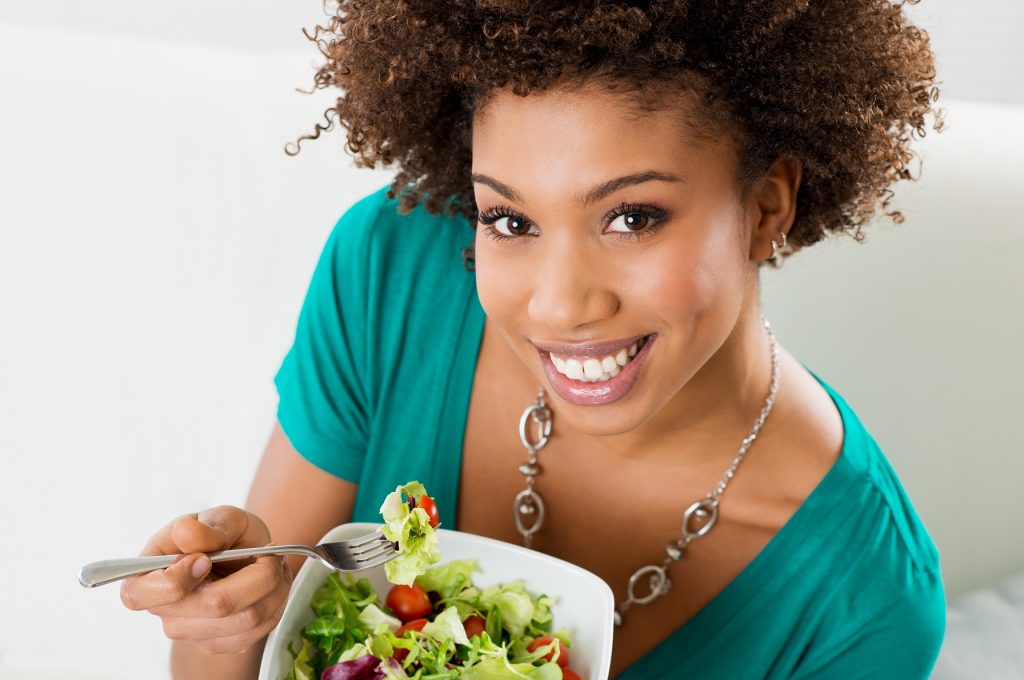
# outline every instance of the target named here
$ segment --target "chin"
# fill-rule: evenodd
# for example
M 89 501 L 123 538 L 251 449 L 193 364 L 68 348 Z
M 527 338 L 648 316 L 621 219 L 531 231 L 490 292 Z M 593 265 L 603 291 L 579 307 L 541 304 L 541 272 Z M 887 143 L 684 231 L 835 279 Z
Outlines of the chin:
M 554 431 L 557 436 L 559 422 L 567 423 L 572 430 L 593 436 L 611 436 L 629 433 L 642 425 L 649 419 L 638 414 L 634 409 L 618 407 L 616 402 L 601 406 L 580 406 L 559 401 L 554 406 Z M 552 400 L 550 396 L 547 401 L 551 404 Z

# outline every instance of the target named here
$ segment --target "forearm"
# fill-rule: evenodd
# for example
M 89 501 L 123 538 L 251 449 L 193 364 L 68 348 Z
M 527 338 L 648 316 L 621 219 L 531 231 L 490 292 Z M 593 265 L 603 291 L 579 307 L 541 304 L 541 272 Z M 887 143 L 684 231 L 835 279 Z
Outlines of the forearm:
M 254 680 L 258 677 L 260 664 L 266 637 L 244 652 L 235 654 L 208 654 L 190 642 L 176 641 L 172 644 L 171 660 L 172 677 L 176 680 Z

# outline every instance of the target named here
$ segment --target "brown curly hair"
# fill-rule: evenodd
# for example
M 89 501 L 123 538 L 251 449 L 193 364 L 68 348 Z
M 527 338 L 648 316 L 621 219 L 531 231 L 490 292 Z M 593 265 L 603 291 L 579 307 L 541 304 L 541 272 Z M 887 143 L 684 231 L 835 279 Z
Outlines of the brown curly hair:
M 878 209 L 899 223 L 901 214 L 889 208 L 893 181 L 916 178 L 909 168 L 912 138 L 925 136 L 927 117 L 940 131 L 943 112 L 934 108 L 938 95 L 928 33 L 910 24 L 900 3 L 883 0 L 659 0 L 629 2 L 514 0 L 350 0 L 329 11 L 330 21 L 305 34 L 327 59 L 315 74 L 315 88 L 339 87 L 343 92 L 320 125 L 285 151 L 294 156 L 303 140 L 315 139 L 338 123 L 347 130 L 347 144 L 358 168 L 397 163 L 399 170 L 388 191 L 389 198 L 399 197 L 399 212 L 409 212 L 421 202 L 431 214 L 477 216 L 471 179 L 471 116 L 499 88 L 510 87 L 517 96 L 557 85 L 593 82 L 636 95 L 634 103 L 646 111 L 664 102 L 658 88 L 695 93 L 704 105 L 702 122 L 732 134 L 739 141 L 740 186 L 747 187 L 779 157 L 797 158 L 804 170 L 785 255 L 817 242 L 830 233 L 846 232 L 862 242 L 862 228 Z

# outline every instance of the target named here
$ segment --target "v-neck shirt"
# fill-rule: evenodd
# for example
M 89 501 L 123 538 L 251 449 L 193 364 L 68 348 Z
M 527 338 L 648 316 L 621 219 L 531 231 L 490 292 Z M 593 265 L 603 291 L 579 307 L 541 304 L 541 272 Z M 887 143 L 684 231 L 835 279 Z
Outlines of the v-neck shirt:
M 299 316 L 294 341 L 274 379 L 279 394 L 278 421 L 295 449 L 315 466 L 358 485 L 351 521 L 379 522 L 379 503 L 398 485 L 413 479 L 423 482 L 437 500 L 444 526 L 455 527 L 464 436 L 475 370 L 485 322 L 472 273 L 464 270 L 461 252 L 474 235 L 465 219 L 430 215 L 421 206 L 402 216 L 383 188 L 354 204 L 335 225 L 314 270 Z M 945 627 L 945 603 L 937 550 L 882 451 L 850 406 L 829 384 L 810 371 L 831 397 L 843 419 L 844 439 L 841 454 L 822 480 L 760 553 L 715 597 L 682 626 L 617 677 L 628 680 L 713 674 L 728 678 L 926 678 L 938 654 Z

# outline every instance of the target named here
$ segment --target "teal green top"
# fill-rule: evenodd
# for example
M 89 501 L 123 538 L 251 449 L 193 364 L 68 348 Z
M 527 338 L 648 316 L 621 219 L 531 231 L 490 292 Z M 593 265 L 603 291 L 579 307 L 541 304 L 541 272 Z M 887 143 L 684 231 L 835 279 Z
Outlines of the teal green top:
M 421 207 L 402 217 L 382 189 L 357 203 L 343 215 L 329 237 L 300 312 L 295 340 L 276 376 L 279 423 L 296 450 L 321 469 L 359 485 L 352 521 L 378 522 L 381 499 L 398 485 L 417 478 L 436 496 L 443 524 L 455 528 L 464 430 L 485 317 L 476 294 L 474 274 L 464 270 L 460 252 L 473 238 L 467 220 L 432 216 Z M 656 648 L 617 677 L 624 680 L 710 675 L 725 678 L 927 678 L 938 653 L 945 627 L 945 605 L 938 553 L 881 450 L 842 397 L 815 375 L 837 404 L 845 427 L 844 447 L 838 461 L 786 524 L 748 566 L 706 606 Z

